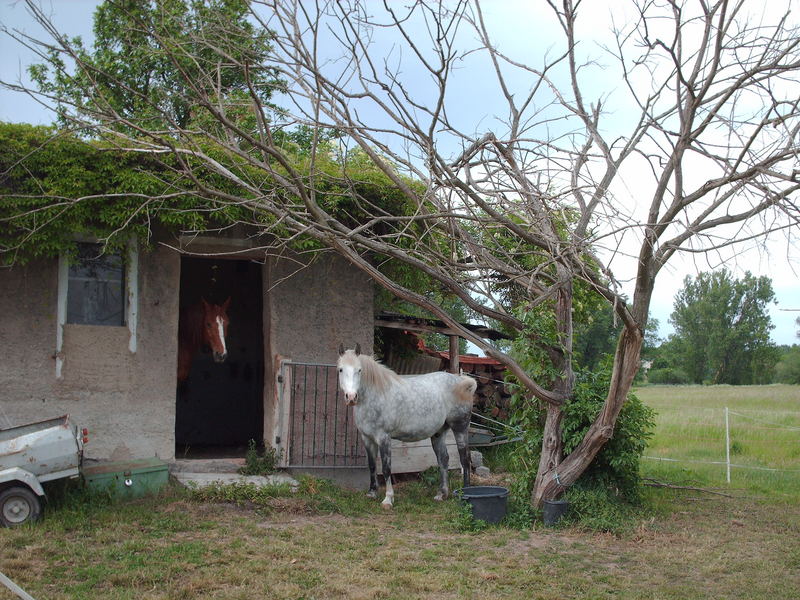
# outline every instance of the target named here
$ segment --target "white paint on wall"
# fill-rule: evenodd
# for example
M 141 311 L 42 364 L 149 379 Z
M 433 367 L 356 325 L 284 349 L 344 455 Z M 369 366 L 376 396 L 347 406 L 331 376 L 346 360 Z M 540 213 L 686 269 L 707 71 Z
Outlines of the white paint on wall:
M 137 337 L 139 290 L 138 285 L 139 257 L 139 250 L 136 238 L 132 238 L 128 247 L 126 282 L 127 292 L 126 320 L 130 336 L 129 339 L 129 351 L 136 354 L 137 348 Z
M 69 262 L 66 256 L 63 254 L 59 256 L 58 270 L 57 311 L 56 346 L 54 355 L 55 361 L 55 377 L 61 380 L 64 360 L 63 352 L 64 330 L 64 326 L 66 322 L 67 308 L 67 299 L 69 272 Z

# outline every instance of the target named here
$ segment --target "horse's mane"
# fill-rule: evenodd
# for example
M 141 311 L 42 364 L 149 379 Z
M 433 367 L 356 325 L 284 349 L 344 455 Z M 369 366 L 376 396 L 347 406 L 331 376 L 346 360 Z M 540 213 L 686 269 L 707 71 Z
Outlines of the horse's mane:
M 201 304 L 197 303 L 186 307 L 179 313 L 179 340 L 183 341 L 189 348 L 199 348 L 203 342 L 203 333 L 202 329 L 203 325 L 203 310 Z
M 384 391 L 392 385 L 400 381 L 401 377 L 392 370 L 374 359 L 372 356 L 363 355 L 358 355 L 362 369 L 362 378 L 365 383 L 379 392 Z

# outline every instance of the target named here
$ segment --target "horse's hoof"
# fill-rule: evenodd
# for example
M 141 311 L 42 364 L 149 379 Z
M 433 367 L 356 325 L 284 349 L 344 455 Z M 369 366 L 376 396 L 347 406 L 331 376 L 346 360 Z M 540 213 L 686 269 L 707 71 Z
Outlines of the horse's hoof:
M 393 505 L 392 503 L 382 502 L 381 505 L 382 509 L 389 511 L 390 511 L 393 509 Z
M 435 501 L 439 502 L 444 500 L 448 497 L 447 496 L 446 494 L 440 494 L 442 493 L 438 494 L 434 497 L 434 501 Z
M 377 498 L 377 493 L 372 491 L 366 493 L 366 497 L 374 499 Z

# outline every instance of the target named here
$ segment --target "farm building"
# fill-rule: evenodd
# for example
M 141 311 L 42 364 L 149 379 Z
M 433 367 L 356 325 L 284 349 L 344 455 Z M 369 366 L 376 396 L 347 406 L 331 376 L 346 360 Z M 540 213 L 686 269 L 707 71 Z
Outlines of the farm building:
M 146 252 L 131 244 L 125 256 L 99 256 L 99 245 L 80 244 L 81 260 L 42 259 L 0 270 L 0 336 L 6 349 L 0 363 L 0 428 L 68 413 L 92 434 L 85 454 L 90 459 L 115 460 L 155 457 L 168 461 L 183 457 L 241 454 L 250 439 L 281 449 L 285 465 L 306 460 L 299 452 L 328 453 L 323 459 L 340 464 L 356 453 L 354 429 L 345 414 L 325 414 L 326 430 L 303 430 L 304 408 L 292 402 L 292 393 L 306 391 L 286 386 L 284 360 L 326 373 L 327 389 L 318 381 L 301 383 L 314 393 L 336 396 L 328 365 L 335 362 L 339 343 L 356 344 L 370 352 L 373 342 L 373 287 L 365 276 L 333 254 L 319 254 L 313 259 L 296 256 L 266 256 L 244 236 L 224 235 L 177 238 L 162 234 Z M 215 363 L 208 351 L 197 351 L 187 381 L 177 384 L 179 313 L 202 299 L 219 304 L 230 298 L 226 362 Z
M 278 450 L 281 466 L 335 477 L 353 470 L 366 472 L 366 456 L 351 414 L 339 397 L 335 365 L 339 344 L 359 345 L 371 354 L 375 326 L 449 334 L 437 321 L 391 315 L 374 316 L 372 282 L 335 254 L 319 254 L 311 259 L 298 256 L 267 256 L 244 235 L 173 237 L 163 232 L 147 251 L 130 244 L 124 256 L 102 255 L 99 244 L 80 243 L 80 260 L 42 259 L 0 270 L 0 339 L 13 348 L 0 362 L 0 428 L 67 414 L 92 433 L 84 454 L 88 459 L 118 461 L 154 457 L 170 462 L 177 459 L 242 457 L 250 440 Z M 219 305 L 228 300 L 227 359 L 217 364 L 207 348 L 195 352 L 187 380 L 178 381 L 179 316 L 202 300 Z M 393 470 L 397 473 L 423 470 L 436 462 L 428 439 L 417 443 L 394 443 Z M 437 370 L 475 370 L 475 364 L 453 365 L 447 353 L 421 355 L 412 369 L 387 357 L 400 372 L 415 373 Z M 457 449 L 450 433 L 451 465 L 458 465 Z

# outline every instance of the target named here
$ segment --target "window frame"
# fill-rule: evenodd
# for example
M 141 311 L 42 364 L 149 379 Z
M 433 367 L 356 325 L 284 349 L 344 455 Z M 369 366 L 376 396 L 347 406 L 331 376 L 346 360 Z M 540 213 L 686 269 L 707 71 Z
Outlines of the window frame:
M 68 265 L 67 308 L 66 323 L 72 325 L 93 325 L 113 327 L 125 326 L 127 319 L 127 284 L 124 252 L 104 253 L 102 244 L 78 242 L 78 257 Z
M 138 285 L 139 249 L 135 238 L 130 240 L 126 247 L 123 263 L 124 297 L 124 325 L 101 325 L 101 327 L 127 327 L 129 334 L 129 341 L 128 348 L 131 353 L 136 353 L 137 348 L 138 305 L 139 295 Z M 62 253 L 58 259 L 57 298 L 57 319 L 55 365 L 55 372 L 56 378 L 60 379 L 63 374 L 64 357 L 63 348 L 65 326 L 84 327 L 93 325 L 73 324 L 67 323 L 67 306 L 70 272 L 70 262 L 68 256 Z M 79 240 L 85 243 L 98 243 L 92 240 Z

